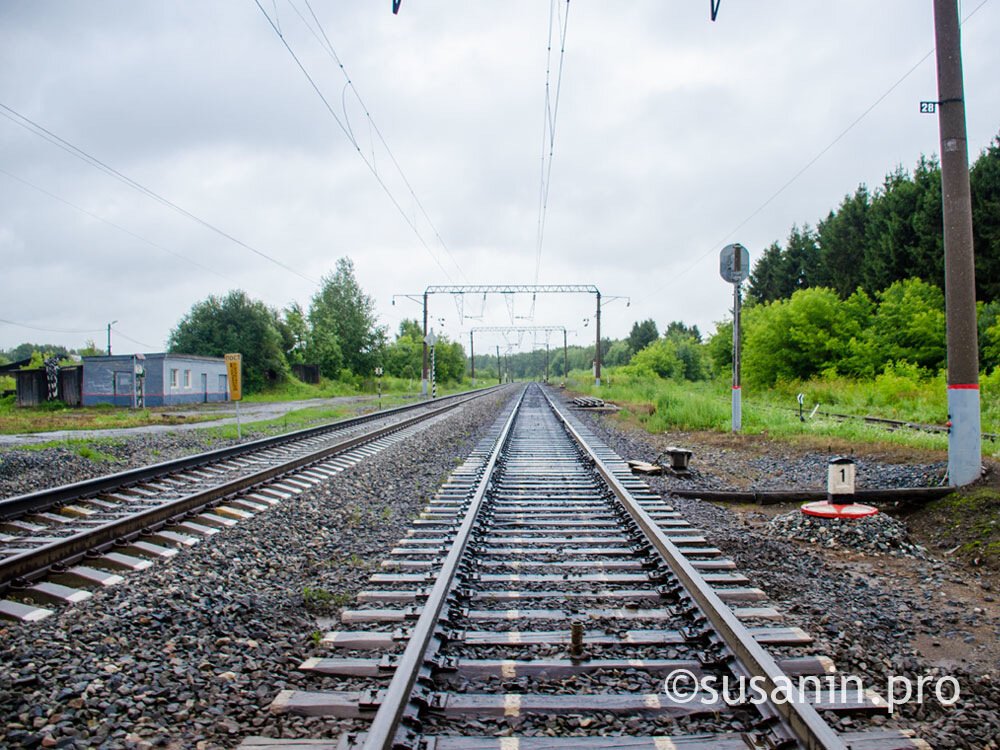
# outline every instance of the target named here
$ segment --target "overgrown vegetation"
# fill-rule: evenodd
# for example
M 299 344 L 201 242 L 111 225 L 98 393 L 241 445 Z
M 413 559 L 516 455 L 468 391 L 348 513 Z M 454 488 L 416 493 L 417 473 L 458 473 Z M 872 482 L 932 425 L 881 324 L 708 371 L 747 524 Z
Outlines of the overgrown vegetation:
M 750 296 L 761 303 L 788 298 L 797 290 L 813 287 L 832 288 L 844 300 L 861 288 L 871 298 L 897 281 L 916 276 L 941 289 L 944 282 L 942 210 L 940 165 L 936 159 L 921 156 L 912 175 L 899 166 L 873 193 L 862 183 L 852 195 L 845 196 L 840 206 L 818 222 L 814 230 L 808 225 L 792 228 L 784 247 L 775 241 L 756 261 L 751 279 Z M 976 266 L 977 299 L 1000 300 L 1000 171 L 1000 136 L 974 162 L 970 174 Z
M 932 539 L 936 548 L 973 565 L 1000 569 L 1000 492 L 995 486 L 964 489 L 923 506 L 918 515 L 907 518 L 908 523 L 918 525 L 920 533 Z
M 352 598 L 351 594 L 347 593 L 335 593 L 321 587 L 304 587 L 302 591 L 302 597 L 303 605 L 308 609 L 315 611 L 326 611 L 335 608 L 342 607 L 350 602 Z
M 69 407 L 60 401 L 46 402 L 36 407 L 20 408 L 16 406 L 14 396 L 0 397 L 0 434 L 15 434 L 45 432 L 61 430 L 80 430 L 122 428 L 156 424 L 176 424 L 202 421 L 215 418 L 209 415 L 185 418 L 167 411 L 144 409 L 131 410 L 115 408 L 109 405 L 89 407 Z
M 858 442 L 873 443 L 884 442 L 920 448 L 943 450 L 947 448 L 947 435 L 909 430 L 891 431 L 859 421 L 837 419 L 820 415 L 809 417 L 817 404 L 822 411 L 859 416 L 876 416 L 922 424 L 943 425 L 947 419 L 946 393 L 942 376 L 927 378 L 914 369 L 901 367 L 868 382 L 839 376 L 822 377 L 807 381 L 787 381 L 770 388 L 745 390 L 743 400 L 743 432 L 793 440 L 802 437 L 822 436 Z M 592 379 L 577 372 L 569 385 L 576 391 L 599 396 L 622 405 L 626 419 L 633 419 L 650 432 L 707 430 L 725 432 L 731 427 L 731 393 L 729 384 L 723 380 L 689 382 L 630 374 L 623 368 L 609 372 L 608 382 L 599 389 L 595 388 Z M 987 432 L 1000 433 L 1000 374 L 983 381 L 983 429 Z M 983 441 L 983 454 L 1000 456 L 1000 442 Z M 797 394 L 803 392 L 805 422 L 799 419 Z

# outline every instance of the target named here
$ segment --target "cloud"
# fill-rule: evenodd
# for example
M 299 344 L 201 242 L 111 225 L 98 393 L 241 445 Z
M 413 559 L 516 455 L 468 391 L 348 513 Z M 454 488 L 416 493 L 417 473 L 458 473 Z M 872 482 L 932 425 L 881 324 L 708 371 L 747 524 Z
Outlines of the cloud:
M 304 0 L 262 3 L 341 121 L 335 121 L 254 3 L 207 4 L 188 1 L 154 5 L 105 0 L 84 4 L 6 2 L 0 9 L 0 100 L 194 214 L 312 279 L 349 254 L 390 329 L 420 308 L 390 297 L 442 283 L 531 283 L 534 277 L 542 144 L 548 6 L 531 0 L 456 4 L 450 0 L 407 3 L 396 17 L 383 5 L 310 1 L 365 106 L 356 99 L 342 72 L 295 11 L 311 19 Z M 936 98 L 933 58 L 929 59 L 787 189 L 760 207 L 934 46 L 930 8 L 914 12 L 911 2 L 806 4 L 786 0 L 724 5 L 715 25 L 703 6 L 638 0 L 624 4 L 571 4 L 540 278 L 543 283 L 595 283 L 608 295 L 631 295 L 632 307 L 608 307 L 604 332 L 623 337 L 636 319 L 684 320 L 706 329 L 727 313 L 731 289 L 718 278 L 717 253 L 722 244 L 739 239 L 756 255 L 796 224 L 815 223 L 861 182 L 877 187 L 886 172 L 937 150 L 937 120 L 917 114 L 917 101 Z M 126 186 L 0 117 L 0 167 L 153 243 L 156 247 L 0 174 L 0 291 L 7 319 L 44 327 L 101 329 L 112 318 L 135 339 L 160 346 L 179 317 L 206 296 L 239 287 L 277 307 L 296 300 L 307 307 L 314 286 Z M 971 156 L 996 136 L 1000 116 L 999 52 L 992 38 L 999 11 L 986 4 L 963 32 Z M 584 297 L 536 299 L 534 324 L 582 328 L 593 302 Z M 473 324 L 450 300 L 434 300 L 455 339 Z M 46 335 L 0 323 L 0 348 Z M 482 325 L 510 323 L 511 312 L 500 298 L 491 298 Z M 392 150 L 388 153 L 364 114 L 367 108 Z M 517 299 L 514 319 L 530 309 L 530 299 Z M 52 343 L 83 344 L 53 331 Z

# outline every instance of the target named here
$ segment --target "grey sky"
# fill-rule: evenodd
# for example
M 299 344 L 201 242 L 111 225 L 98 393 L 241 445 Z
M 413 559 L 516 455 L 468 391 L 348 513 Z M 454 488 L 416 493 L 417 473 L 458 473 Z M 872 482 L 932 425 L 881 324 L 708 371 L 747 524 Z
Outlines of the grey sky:
M 337 257 L 349 255 L 390 330 L 421 311 L 407 300 L 390 306 L 393 293 L 419 293 L 429 284 L 534 282 L 549 3 L 544 0 L 405 0 L 397 17 L 388 1 L 309 0 L 322 26 L 433 224 L 429 225 L 365 118 L 339 69 L 299 17 L 311 18 L 305 0 L 260 0 L 427 245 L 421 243 L 292 59 L 253 0 L 178 3 L 5 1 L 0 7 L 0 102 L 199 217 L 313 280 L 331 270 Z M 792 185 L 743 225 L 746 219 L 934 48 L 930 0 L 810 2 L 725 0 L 714 25 L 706 2 L 573 0 L 570 15 L 539 282 L 598 285 L 605 295 L 629 295 L 633 304 L 609 303 L 603 319 L 605 335 L 622 337 L 636 319 L 683 320 L 706 329 L 727 314 L 730 288 L 717 276 L 717 252 L 726 242 L 742 241 L 754 257 L 797 224 L 814 224 L 861 182 L 877 188 L 886 173 L 937 151 L 937 119 L 917 112 L 920 99 L 937 99 L 932 55 Z M 55 332 L 0 324 L 0 348 L 28 340 L 80 346 L 89 337 L 103 345 L 107 322 L 140 344 L 118 336 L 115 351 L 161 350 L 171 327 L 197 300 L 238 287 L 276 307 L 296 300 L 306 308 L 316 286 L 113 179 L 0 116 L 0 317 Z M 963 36 L 971 159 L 1000 131 L 1000 3 L 963 2 L 962 17 L 974 11 Z M 530 299 L 516 298 L 512 315 L 519 325 L 566 325 L 580 344 L 591 340 L 591 297 L 539 297 L 529 321 Z M 512 313 L 501 298 L 466 298 L 462 318 L 455 300 L 433 298 L 435 327 L 466 342 L 471 326 L 510 324 Z M 23 180 L 128 231 L 124 232 L 28 186 Z

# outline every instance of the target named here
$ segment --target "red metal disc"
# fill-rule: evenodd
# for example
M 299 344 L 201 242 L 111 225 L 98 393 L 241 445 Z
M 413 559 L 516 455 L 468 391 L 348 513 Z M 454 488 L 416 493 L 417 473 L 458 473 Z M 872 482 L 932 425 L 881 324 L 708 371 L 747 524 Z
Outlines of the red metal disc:
M 808 515 L 825 518 L 856 519 L 874 515 L 878 513 L 878 509 L 868 505 L 855 503 L 844 505 L 830 503 L 826 501 L 807 503 L 801 507 L 801 512 Z

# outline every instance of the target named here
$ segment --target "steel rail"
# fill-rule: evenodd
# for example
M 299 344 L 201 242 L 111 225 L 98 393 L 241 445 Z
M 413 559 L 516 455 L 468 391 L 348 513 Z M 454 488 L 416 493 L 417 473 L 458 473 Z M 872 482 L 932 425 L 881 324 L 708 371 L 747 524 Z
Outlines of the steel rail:
M 595 469 L 607 483 L 619 502 L 646 537 L 653 548 L 663 557 L 693 600 L 697 603 L 725 645 L 751 674 L 761 678 L 768 695 L 785 695 L 788 699 L 768 704 L 794 738 L 809 750 L 847 750 L 848 746 L 805 699 L 793 689 L 789 690 L 791 681 L 767 651 L 755 641 L 752 635 L 655 522 L 590 446 L 585 439 L 547 394 L 543 391 L 545 398 L 565 428 L 593 462 Z
M 399 661 L 392 679 L 368 730 L 363 750 L 391 750 L 395 745 L 398 732 L 420 672 L 424 668 L 428 650 L 435 635 L 442 611 L 454 584 L 454 579 L 474 528 L 499 457 L 510 436 L 512 426 L 523 402 L 527 388 L 523 388 L 520 396 L 498 437 L 493 450 L 484 468 L 475 492 L 471 499 L 448 554 L 443 563 L 418 619 L 412 630 L 409 641 Z
M 117 542 L 160 527 L 177 518 L 197 512 L 225 497 L 230 496 L 353 448 L 399 431 L 462 405 L 466 401 L 455 401 L 431 412 L 417 415 L 396 423 L 355 436 L 285 462 L 185 496 L 152 508 L 81 531 L 31 550 L 0 560 L 0 591 L 14 583 L 40 577 L 54 566 L 74 561 L 92 552 L 107 549 Z
M 367 414 L 235 445 L 74 483 L 0 500 L 0 521 L 12 519 L 30 512 L 40 512 L 71 501 L 147 481 L 172 473 L 186 470 L 264 449 L 347 428 L 428 406 L 427 400 Z M 501 386 L 494 387 L 437 398 L 438 403 L 462 402 L 487 394 Z

